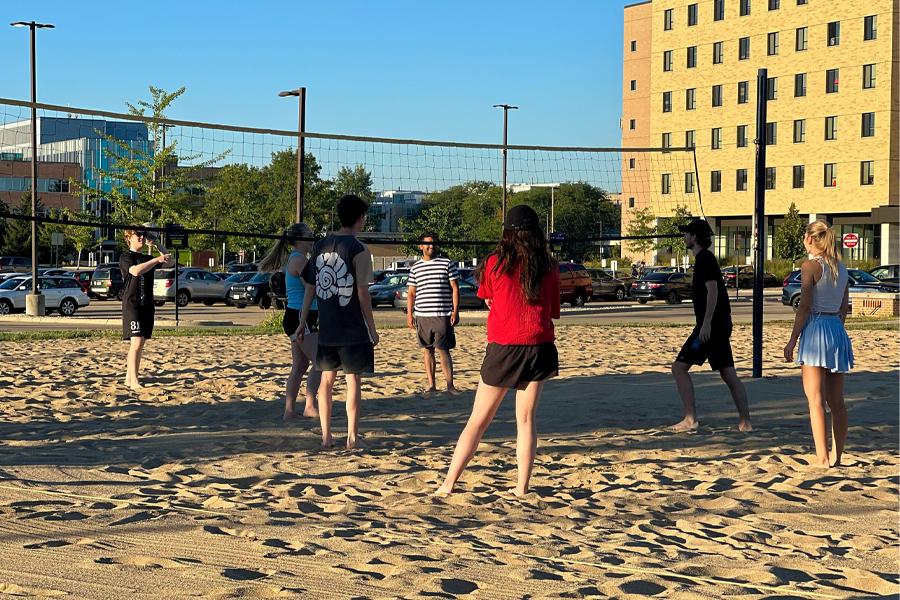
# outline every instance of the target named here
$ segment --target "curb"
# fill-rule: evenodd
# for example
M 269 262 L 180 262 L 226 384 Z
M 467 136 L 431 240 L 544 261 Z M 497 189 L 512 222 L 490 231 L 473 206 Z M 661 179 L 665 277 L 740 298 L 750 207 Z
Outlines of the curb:
M 61 326 L 70 325 L 121 325 L 121 319 L 108 319 L 69 317 L 48 316 L 8 315 L 0 317 L 0 324 L 7 322 L 46 323 L 57 324 Z M 194 326 L 203 327 L 240 326 L 242 325 L 235 325 L 232 321 L 182 320 L 177 321 L 170 319 L 155 320 L 155 326 L 160 327 Z

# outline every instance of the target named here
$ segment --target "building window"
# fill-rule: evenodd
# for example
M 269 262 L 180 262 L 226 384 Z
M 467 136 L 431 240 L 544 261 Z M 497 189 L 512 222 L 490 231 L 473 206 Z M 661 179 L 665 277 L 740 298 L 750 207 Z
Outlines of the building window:
M 877 36 L 877 15 L 872 15 L 870 16 L 866 16 L 864 20 L 864 41 L 876 40 Z
M 710 171 L 710 181 L 711 185 L 710 190 L 712 192 L 721 192 L 721 171 Z
M 766 167 L 765 172 L 765 189 L 770 190 L 776 189 L 776 167 Z
M 747 169 L 736 169 L 736 191 L 747 191 Z
M 663 93 L 662 98 L 662 112 L 666 113 L 671 112 L 672 108 L 671 100 L 671 96 L 672 92 L 668 91 Z
M 630 169 L 634 169 L 635 167 L 635 158 L 629 158 L 629 167 Z
M 662 174 L 661 183 L 661 194 L 670 194 L 670 174 L 666 173 L 667 174 Z
M 740 16 L 746 16 L 750 15 L 751 9 L 751 4 L 750 0 L 740 0 Z
M 635 40 L 631 40 L 630 45 L 630 50 L 631 52 L 635 52 L 637 49 L 637 41 Z
M 795 97 L 806 97 L 806 91 L 807 73 L 800 73 L 795 75 L 795 89 L 794 93 Z
M 767 38 L 767 55 L 771 56 L 778 54 L 779 42 L 779 32 L 769 32 Z
M 687 12 L 688 18 L 687 22 L 688 26 L 696 26 L 698 22 L 698 5 L 696 3 L 688 5 L 688 10 Z
M 686 110 L 694 110 L 696 103 L 696 92 L 695 88 L 688 88 L 685 92 L 685 106 Z
M 720 42 L 714 42 L 713 47 L 713 64 L 719 64 L 723 63 L 723 42 L 719 41 Z
M 805 5 L 807 4 L 807 0 L 797 0 L 797 4 L 798 6 Z
M 770 122 L 766 124 L 766 143 L 768 146 L 772 146 L 776 145 L 777 141 L 777 122 Z
M 740 104 L 747 103 L 749 99 L 749 81 L 742 81 L 738 82 L 737 95 L 737 103 Z
M 772 77 L 767 79 L 767 100 L 777 100 L 777 77 Z
M 629 129 L 631 130 L 635 130 L 636 128 L 636 119 L 630 119 L 629 124 Z
M 796 29 L 796 37 L 795 48 L 796 52 L 805 51 L 808 49 L 808 27 L 801 27 Z
M 635 206 L 635 198 L 633 197 L 629 197 L 628 200 L 628 207 L 630 208 L 634 208 Z
M 694 173 L 692 172 L 686 172 L 685 175 L 685 184 L 684 182 L 685 193 L 690 194 L 694 193 L 694 188 L 695 184 Z
M 876 80 L 875 68 L 875 64 L 867 64 L 863 65 L 862 78 L 862 85 L 863 89 L 874 89 Z
M 737 140 L 737 147 L 745 147 L 748 145 L 747 132 L 747 125 L 738 125 L 737 128 L 737 134 L 736 132 Z
M 663 71 L 668 72 L 672 71 L 672 50 L 668 50 L 663 52 Z
M 695 148 L 695 130 L 687 130 L 685 133 L 685 147 L 691 148 Z
M 637 83 L 636 80 L 630 80 L 630 90 L 632 91 L 636 91 L 637 87 Z
M 836 187 L 836 163 L 825 163 L 824 166 L 824 187 Z
M 711 128 L 711 149 L 716 150 L 721 148 L 722 139 L 721 132 L 721 128 Z
M 778 10 L 780 7 L 780 0 L 769 0 L 768 3 L 768 10 L 772 11 L 774 10 Z
M 724 20 L 725 8 L 725 0 L 714 0 L 714 21 L 719 21 Z
M 839 69 L 830 69 L 826 71 L 826 93 L 834 93 L 838 92 L 839 84 Z
M 664 30 L 668 31 L 673 29 L 673 9 L 669 8 L 664 11 Z
M 713 85 L 712 88 L 712 107 L 721 107 L 723 102 L 722 95 L 722 85 Z
M 874 184 L 874 161 L 861 161 L 860 166 L 860 185 L 865 186 Z
M 667 133 L 662 133 L 661 139 L 662 147 L 667 149 L 671 147 L 671 133 L 669 132 L 665 132 Z
M 739 39 L 739 60 L 748 60 L 750 57 L 750 37 L 743 37 Z
M 686 60 L 687 68 L 692 68 L 696 67 L 697 55 L 697 46 L 691 46 L 687 48 L 687 53 Z
M 825 118 L 825 140 L 835 140 L 837 133 L 837 116 L 829 116 Z
M 827 47 L 836 46 L 840 44 L 840 21 L 835 21 L 833 22 L 829 22 L 827 28 Z
M 793 165 L 793 172 L 792 187 L 795 189 L 800 189 L 804 187 L 805 179 L 805 165 Z
M 793 143 L 801 143 L 805 142 L 805 119 L 799 119 L 793 121 Z
M 875 134 L 875 113 L 873 112 L 862 113 L 862 118 L 861 137 L 873 137 Z

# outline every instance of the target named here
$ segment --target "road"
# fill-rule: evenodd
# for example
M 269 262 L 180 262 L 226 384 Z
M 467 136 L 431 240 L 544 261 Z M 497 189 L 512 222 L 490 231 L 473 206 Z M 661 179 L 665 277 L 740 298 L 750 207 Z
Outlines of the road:
M 694 319 L 692 303 L 688 301 L 675 305 L 668 305 L 663 302 L 653 302 L 643 305 L 630 301 L 594 301 L 581 308 L 563 307 L 561 324 L 595 324 L 627 322 L 655 321 L 669 323 L 692 323 Z M 56 318 L 39 322 L 29 322 L 18 317 L 0 319 L 0 331 L 54 330 L 59 329 L 116 329 L 120 327 L 118 321 L 121 317 L 121 305 L 117 300 L 107 301 L 92 301 L 90 305 L 79 310 L 74 317 L 66 319 Z M 208 325 L 252 326 L 260 323 L 270 312 L 253 306 L 242 309 L 222 305 L 206 306 L 199 304 L 193 304 L 179 310 L 180 322 L 186 325 L 196 325 L 198 321 Z M 764 320 L 787 320 L 793 318 L 792 308 L 780 304 L 780 288 L 766 290 L 764 305 Z M 752 304 L 749 290 L 740 290 L 740 300 L 734 300 L 734 294 L 732 289 L 732 315 L 735 323 L 750 323 L 752 319 Z M 387 307 L 377 307 L 375 311 L 376 323 L 380 326 L 402 326 L 405 322 L 405 314 L 400 310 Z M 487 311 L 466 311 L 461 316 L 462 323 L 485 323 Z M 157 309 L 157 320 L 175 320 L 174 304 L 169 303 Z M 109 319 L 114 322 L 104 324 L 94 322 L 100 319 Z

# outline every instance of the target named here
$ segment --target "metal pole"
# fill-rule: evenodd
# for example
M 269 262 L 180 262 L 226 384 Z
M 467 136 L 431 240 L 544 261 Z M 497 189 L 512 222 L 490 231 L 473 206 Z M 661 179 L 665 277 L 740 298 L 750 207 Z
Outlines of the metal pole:
M 551 201 L 550 216 L 550 220 L 551 232 L 555 232 L 555 198 L 554 194 L 555 190 L 555 187 L 551 186 Z
M 298 147 L 298 164 L 297 187 L 296 223 L 303 222 L 304 214 L 304 207 L 305 185 L 304 179 L 305 173 L 305 138 L 303 134 L 305 133 L 305 120 L 306 88 L 301 86 L 299 96 L 299 124 Z
M 511 109 L 516 109 L 519 107 L 506 104 L 495 104 L 494 107 L 503 109 L 503 139 L 501 153 L 502 151 L 502 165 L 501 216 L 501 223 L 504 219 L 507 211 L 507 167 L 508 145 L 508 111 Z
M 31 224 L 32 295 L 36 296 L 41 294 L 38 284 L 38 259 L 37 246 L 38 238 L 36 214 L 37 202 L 37 134 L 36 87 L 36 23 L 32 22 L 30 26 L 31 87 L 31 148 L 32 152 L 31 163 L 31 214 L 33 218 Z
M 756 143 L 757 149 L 755 171 L 755 204 L 753 224 L 755 243 L 755 252 L 752 331 L 753 335 L 753 366 L 752 377 L 757 378 L 762 377 L 763 329 L 763 289 L 765 253 L 765 223 L 766 135 L 768 84 L 767 69 L 758 69 L 757 84 L 757 120 Z

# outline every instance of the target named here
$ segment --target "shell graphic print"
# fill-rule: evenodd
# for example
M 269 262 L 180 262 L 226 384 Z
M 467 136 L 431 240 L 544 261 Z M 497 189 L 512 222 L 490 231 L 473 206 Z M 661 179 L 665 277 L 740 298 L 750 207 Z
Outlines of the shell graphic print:
M 354 277 L 349 272 L 347 265 L 337 252 L 324 252 L 316 258 L 316 295 L 324 301 L 337 295 L 340 306 L 347 306 L 350 302 L 353 293 Z

